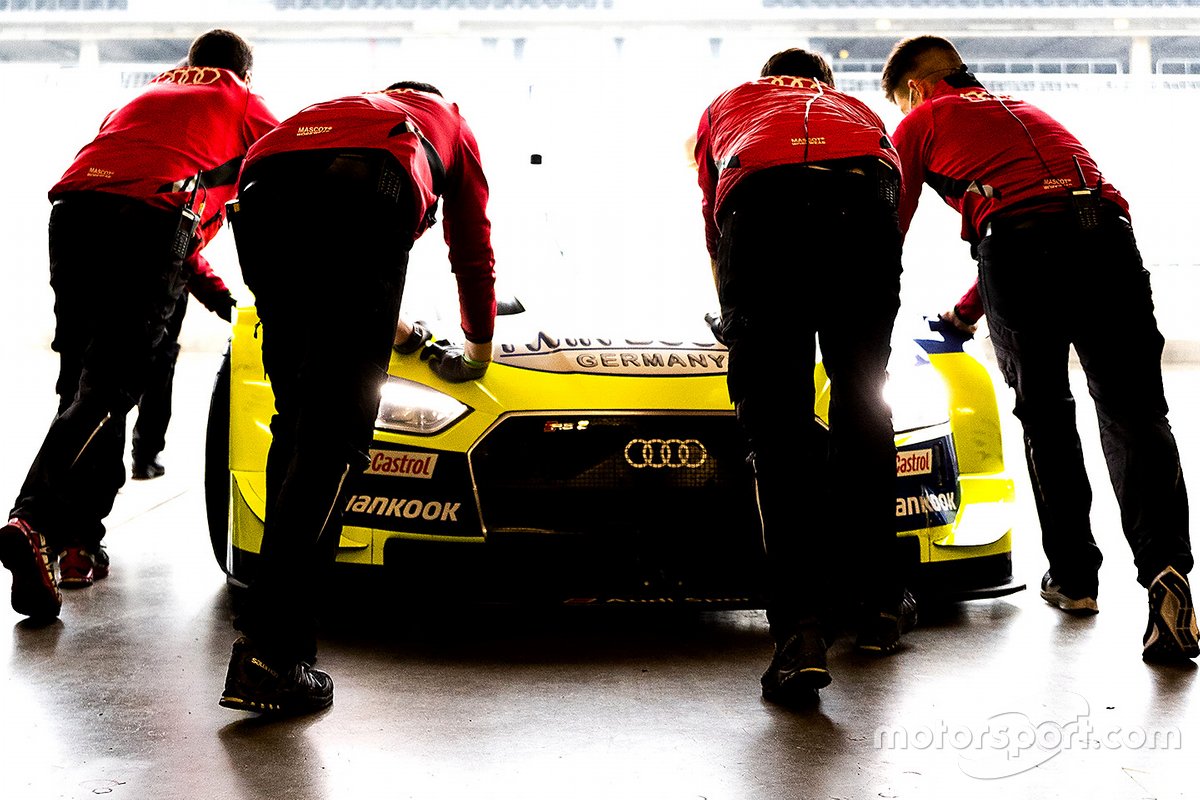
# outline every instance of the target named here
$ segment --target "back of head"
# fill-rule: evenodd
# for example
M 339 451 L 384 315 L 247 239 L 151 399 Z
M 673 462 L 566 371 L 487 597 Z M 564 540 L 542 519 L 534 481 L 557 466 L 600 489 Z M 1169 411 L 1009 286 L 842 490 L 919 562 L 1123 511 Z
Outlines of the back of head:
M 227 30 L 215 29 L 203 34 L 194 40 L 189 50 L 187 62 L 189 66 L 222 68 L 233 72 L 243 79 L 248 78 L 253 66 L 252 52 L 248 43 L 239 36 Z
M 819 54 L 796 48 L 791 48 L 772 55 L 764 65 L 760 73 L 760 77 L 782 76 L 803 77 L 817 80 L 831 87 L 835 86 L 832 71 L 827 61 Z
M 389 85 L 385 91 L 402 90 L 411 90 L 434 94 L 440 97 L 443 96 L 440 90 L 431 84 L 422 82 L 412 81 L 400 81 Z
M 947 74 L 965 67 L 961 57 L 952 43 L 944 37 L 925 35 L 902 40 L 894 46 L 885 63 L 882 75 L 881 84 L 886 96 L 891 100 L 895 92 L 910 79 L 922 79 Z

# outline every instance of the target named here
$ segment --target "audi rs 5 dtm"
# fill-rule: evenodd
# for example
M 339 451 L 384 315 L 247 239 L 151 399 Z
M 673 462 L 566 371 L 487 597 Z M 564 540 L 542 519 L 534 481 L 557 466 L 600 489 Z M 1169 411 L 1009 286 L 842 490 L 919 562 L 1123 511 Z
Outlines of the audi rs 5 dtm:
M 348 492 L 337 561 L 375 571 L 395 591 L 462 598 L 572 602 L 694 602 L 746 607 L 760 605 L 762 551 L 753 480 L 724 380 L 728 353 L 704 326 L 669 340 L 560 336 L 545 332 L 506 338 L 506 317 L 499 318 L 493 364 L 481 381 L 454 385 L 441 380 L 416 356 L 393 355 L 380 400 L 369 464 Z M 988 373 L 961 336 L 934 320 L 894 346 L 888 389 L 896 426 L 896 532 L 910 580 L 921 591 L 958 598 L 1001 595 L 1021 588 L 1012 581 L 1011 540 L 1013 485 L 1004 468 L 995 393 Z M 218 563 L 236 584 L 252 577 L 263 531 L 266 459 L 274 401 L 262 367 L 255 309 L 238 308 L 229 349 L 215 385 L 208 430 L 206 484 L 211 538 Z M 813 373 L 818 400 L 800 421 L 826 428 L 830 385 L 820 364 Z

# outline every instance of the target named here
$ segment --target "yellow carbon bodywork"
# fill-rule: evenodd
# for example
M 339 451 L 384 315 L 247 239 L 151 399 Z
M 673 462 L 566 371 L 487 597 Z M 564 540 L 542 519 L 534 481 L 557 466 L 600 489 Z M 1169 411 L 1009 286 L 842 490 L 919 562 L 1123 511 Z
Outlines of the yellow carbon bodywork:
M 499 359 L 489 369 L 484 381 L 461 384 L 442 383 L 418 357 L 393 354 L 389 373 L 426 384 L 453 396 L 472 410 L 458 422 L 437 435 L 422 436 L 375 430 L 376 441 L 466 454 L 495 423 L 507 414 L 531 411 L 636 413 L 657 410 L 702 414 L 732 414 L 724 374 L 662 377 L 555 373 L 516 368 Z M 900 533 L 917 539 L 922 565 L 1010 553 L 1015 485 L 1004 470 L 999 413 L 993 383 L 984 365 L 967 351 L 931 352 L 927 359 L 944 383 L 948 400 L 947 415 L 958 463 L 961 499 L 952 523 Z M 259 321 L 253 307 L 237 308 L 232 337 L 229 466 L 231 474 L 230 545 L 247 553 L 259 553 L 265 509 L 265 463 L 271 440 L 269 424 L 273 411 L 273 398 L 262 368 Z M 448 546 L 482 544 L 484 536 L 440 536 L 346 525 L 343 530 L 337 560 L 344 563 L 382 565 L 385 542 L 394 537 L 445 542 Z M 819 420 L 828 420 L 829 383 L 821 364 L 813 371 L 817 398 L 815 413 Z M 898 447 L 931 434 L 928 429 L 896 434 Z

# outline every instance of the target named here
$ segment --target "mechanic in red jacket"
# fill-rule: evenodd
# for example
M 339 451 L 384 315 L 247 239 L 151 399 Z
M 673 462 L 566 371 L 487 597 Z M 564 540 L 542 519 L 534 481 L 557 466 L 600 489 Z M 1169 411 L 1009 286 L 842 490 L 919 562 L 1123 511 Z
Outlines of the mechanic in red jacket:
M 905 115 L 895 134 L 906 184 L 899 216 L 906 231 L 925 182 L 962 215 L 962 233 L 978 260 L 978 300 L 972 290 L 946 317 L 968 330 L 985 313 L 1001 372 L 1016 394 L 1015 413 L 1023 425 L 1026 455 L 1049 565 L 1041 584 L 1042 598 L 1070 614 L 1096 613 L 1100 554 L 1089 525 L 1091 491 L 1085 469 L 1068 378 L 1068 349 L 1075 346 L 1096 406 L 1104 452 L 1140 583 L 1148 589 L 1150 612 L 1142 649 L 1146 660 L 1181 660 L 1199 655 L 1196 620 L 1186 575 L 1192 567 L 1187 499 L 1177 447 L 1168 422 L 1160 362 L 1164 342 L 1154 318 L 1150 284 L 1131 229 L 1128 206 L 1077 139 L 1046 113 L 1020 100 L 991 94 L 970 74 L 951 42 L 936 36 L 922 36 L 897 43 L 885 66 L 881 86 Z
M 444 203 L 443 231 L 458 289 L 465 346 L 449 351 L 424 349 L 436 374 L 455 383 L 482 378 L 490 362 L 495 309 L 494 262 L 487 211 L 488 190 L 474 135 L 454 104 L 428 83 L 400 82 L 386 89 L 317 103 L 286 120 L 251 149 L 241 176 L 237 210 L 231 219 L 246 284 L 254 294 L 262 326 L 262 361 L 273 386 L 276 410 L 268 459 L 265 527 L 257 572 L 235 625 L 244 634 L 234 643 L 221 706 L 265 713 L 304 713 L 330 705 L 334 687 L 329 675 L 310 666 L 316 652 L 315 617 L 320 576 L 335 559 L 348 477 L 366 468 L 378 403 L 393 347 L 407 354 L 421 349 L 429 333 L 398 321 L 411 246 L 434 222 L 439 196 Z
M 61 355 L 57 390 L 64 402 L 32 464 L 7 523 L 0 531 L 0 561 L 13 573 L 12 605 L 21 614 L 42 618 L 57 616 L 62 605 L 53 560 L 61 550 L 70 570 L 105 575 L 109 564 L 99 544 L 105 532 L 103 522 L 124 479 L 124 436 L 117 423 L 142 395 L 152 353 L 163 335 L 168 315 L 185 285 L 185 261 L 201 243 L 193 228 L 222 213 L 222 204 L 231 196 L 242 158 L 251 143 L 277 122 L 247 83 L 252 61 L 249 44 L 231 32 L 213 29 L 197 38 L 190 47 L 187 66 L 162 73 L 129 103 L 108 115 L 96 137 L 78 153 L 72 165 L 50 192 L 49 253 L 56 322 L 53 348 Z
M 901 633 L 915 621 L 915 605 L 895 569 L 895 446 L 890 410 L 882 399 L 893 324 L 899 306 L 901 238 L 897 222 L 898 160 L 883 123 L 865 104 L 834 89 L 831 69 L 821 56 L 794 48 L 771 56 L 758 79 L 725 92 L 710 105 L 700 121 L 695 149 L 707 238 L 722 314 L 722 337 L 729 346 L 728 390 L 749 443 L 768 563 L 768 618 L 776 652 L 762 679 L 763 697 L 780 703 L 810 702 L 830 680 L 825 656 L 835 621 L 828 612 L 863 601 L 856 646 L 872 653 L 890 653 L 898 647 Z M 815 337 L 819 342 L 832 390 L 829 441 L 813 422 Z M 842 538 L 834 509 L 853 507 L 855 554 L 836 546 Z M 830 567 L 852 562 L 850 572 Z

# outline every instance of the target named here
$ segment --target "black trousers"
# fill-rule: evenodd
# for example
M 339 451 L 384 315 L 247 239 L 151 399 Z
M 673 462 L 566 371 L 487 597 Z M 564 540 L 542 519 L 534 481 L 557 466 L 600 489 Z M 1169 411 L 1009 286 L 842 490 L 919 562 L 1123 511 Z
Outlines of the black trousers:
M 284 662 L 314 658 L 319 587 L 336 554 L 349 477 L 366 468 L 381 387 L 386 378 L 414 232 L 402 204 L 377 194 L 379 161 L 299 153 L 269 157 L 244 176 L 239 213 L 232 222 L 245 282 L 254 295 L 261 324 L 263 362 L 274 392 L 276 412 L 271 422 L 272 443 L 268 456 L 265 530 L 258 570 L 236 624 L 260 649 Z M 305 219 L 296 219 L 297 209 L 304 209 Z
M 979 287 L 1000 369 L 1016 396 L 1015 413 L 1023 425 L 1026 457 L 1050 570 L 1064 586 L 1094 593 L 1102 557 L 1092 534 L 1089 516 L 1092 496 L 1076 425 L 1075 404 L 1068 382 L 1069 347 L 1075 346 L 1097 412 L 1102 447 L 1120 510 L 1123 530 L 1133 552 L 1139 582 L 1146 586 L 1168 564 L 1185 574 L 1192 568 L 1187 497 L 1176 443 L 1169 425 L 1160 364 L 1164 341 L 1154 318 L 1150 284 L 1130 225 L 1111 208 L 1100 230 L 1083 233 L 1067 213 L 1026 228 L 1001 226 L 978 245 Z
M 876 175 L 782 167 L 751 175 L 738 187 L 722 220 L 718 262 L 718 291 L 729 349 L 729 391 L 749 444 L 768 565 L 768 616 L 773 637 L 782 642 L 800 625 L 827 619 L 831 607 L 861 601 L 879 608 L 898 603 L 903 583 L 895 568 L 895 446 L 890 410 L 882 399 L 892 330 L 899 304 L 901 238 L 894 208 L 880 200 Z M 813 370 L 817 340 L 832 385 L 828 434 L 815 422 Z
M 172 414 L 173 396 L 173 383 L 177 361 L 180 351 L 179 338 L 188 303 L 188 292 L 184 291 L 179 297 L 171 311 L 163 337 L 152 356 L 144 391 L 137 405 L 138 411 L 132 432 L 132 456 L 134 461 L 151 461 L 165 448 L 165 438 Z
M 60 399 L 58 411 L 33 462 L 11 512 L 45 534 L 52 548 L 76 544 L 94 549 L 105 533 L 103 523 L 125 478 L 123 464 L 125 415 L 142 393 L 151 356 L 163 336 L 167 318 L 184 287 L 182 262 L 169 251 L 178 219 L 173 214 L 118 195 L 79 192 L 59 200 L 52 207 L 49 226 L 50 283 L 54 291 L 56 326 L 52 346 L 61 359 L 56 389 Z

